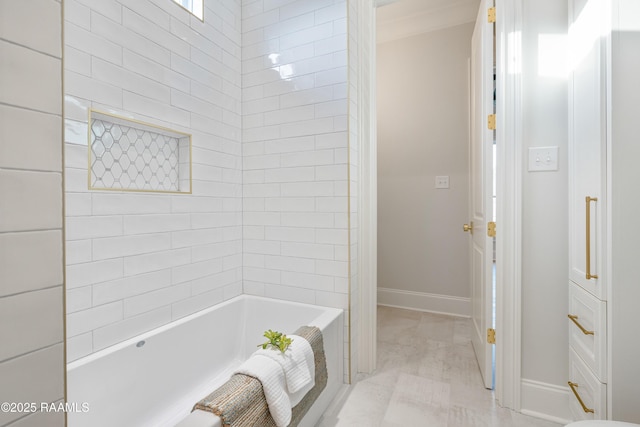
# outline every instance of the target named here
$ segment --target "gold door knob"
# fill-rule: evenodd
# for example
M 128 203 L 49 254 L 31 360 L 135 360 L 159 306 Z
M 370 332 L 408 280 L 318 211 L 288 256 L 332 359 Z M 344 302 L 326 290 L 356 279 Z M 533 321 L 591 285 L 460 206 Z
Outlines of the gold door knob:
M 463 224 L 463 231 L 466 232 L 471 232 L 469 233 L 473 234 L 473 222 L 469 223 L 471 224 Z

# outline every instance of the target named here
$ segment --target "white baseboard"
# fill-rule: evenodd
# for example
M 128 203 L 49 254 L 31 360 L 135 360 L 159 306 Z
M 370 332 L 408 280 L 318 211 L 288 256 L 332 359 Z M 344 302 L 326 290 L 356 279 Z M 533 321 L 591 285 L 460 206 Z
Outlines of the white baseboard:
M 378 287 L 377 293 L 378 303 L 380 305 L 430 312 L 465 317 L 470 317 L 471 313 L 471 303 L 469 298 L 465 298 L 445 295 L 433 294 L 393 289 Z
M 526 379 L 521 379 L 521 412 L 526 415 L 534 416 L 540 418 L 559 423 L 563 425 L 570 423 L 572 418 L 570 410 L 570 388 Z

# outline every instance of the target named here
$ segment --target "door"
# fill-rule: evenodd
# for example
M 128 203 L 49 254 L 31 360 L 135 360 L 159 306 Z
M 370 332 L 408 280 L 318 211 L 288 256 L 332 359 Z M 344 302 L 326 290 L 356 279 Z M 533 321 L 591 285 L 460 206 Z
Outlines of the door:
M 488 22 L 487 11 L 492 5 L 493 0 L 482 0 L 472 39 L 471 67 L 470 182 L 470 195 L 469 210 L 470 224 L 465 224 L 464 230 L 471 232 L 469 237 L 471 268 L 472 342 L 485 387 L 493 389 L 493 346 L 487 342 L 487 329 L 493 327 L 493 238 L 488 237 L 487 232 L 488 223 L 493 221 L 493 159 L 494 131 L 489 129 L 488 116 L 494 113 L 494 73 L 493 24 Z
M 602 37 L 606 30 L 607 3 L 595 0 L 571 0 L 569 4 L 569 50 L 570 54 L 569 105 L 569 220 L 570 238 L 569 251 L 570 279 L 602 300 L 606 300 L 607 296 L 603 256 L 605 246 L 606 220 L 603 215 L 606 204 L 605 193 L 606 123 L 606 74 L 603 66 L 605 62 L 606 38 Z

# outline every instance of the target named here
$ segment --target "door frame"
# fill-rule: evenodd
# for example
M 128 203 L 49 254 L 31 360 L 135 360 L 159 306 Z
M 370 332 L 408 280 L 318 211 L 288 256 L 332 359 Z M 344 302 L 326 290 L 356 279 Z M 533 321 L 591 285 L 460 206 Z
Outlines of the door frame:
M 496 398 L 501 405 L 517 411 L 521 410 L 521 326 L 522 242 L 522 193 L 523 157 L 522 138 L 523 128 L 522 85 L 522 27 L 523 0 L 495 0 L 497 13 L 496 28 L 496 75 L 497 155 L 496 163 L 497 171 L 497 214 L 498 232 L 496 238 L 496 257 L 499 261 L 496 266 Z
M 500 405 L 517 411 L 521 410 L 521 325 L 522 187 L 523 159 L 522 136 L 523 129 L 522 88 L 522 26 L 523 0 L 495 0 L 497 13 L 496 32 L 497 89 L 496 106 L 497 122 L 496 139 L 505 143 L 497 145 L 496 167 L 497 171 L 497 208 L 498 232 L 496 237 L 497 255 L 499 262 L 496 267 L 496 366 L 495 396 Z M 371 24 L 367 30 L 360 30 L 359 42 L 366 43 L 371 53 L 369 62 L 362 61 L 360 65 L 371 67 L 369 118 L 371 141 L 359 140 L 360 172 L 358 185 L 360 226 L 358 230 L 360 283 L 357 299 L 359 316 L 357 320 L 358 346 L 358 372 L 369 373 L 375 371 L 376 351 L 377 267 L 377 169 L 375 54 L 376 49 L 375 26 L 375 0 L 357 0 L 362 2 L 361 6 L 374 9 L 367 17 Z
M 377 150 L 376 63 L 376 0 L 355 0 L 360 2 L 359 7 L 360 13 L 358 25 L 358 86 L 368 85 L 368 108 L 358 108 L 359 137 L 358 142 L 359 165 L 358 190 L 358 267 L 359 291 L 357 296 L 358 310 L 357 340 L 358 372 L 371 373 L 376 369 L 377 347 Z M 366 102 L 360 89 L 358 103 Z M 366 141 L 361 135 L 370 135 Z M 361 55 L 361 51 L 366 51 L 369 55 Z

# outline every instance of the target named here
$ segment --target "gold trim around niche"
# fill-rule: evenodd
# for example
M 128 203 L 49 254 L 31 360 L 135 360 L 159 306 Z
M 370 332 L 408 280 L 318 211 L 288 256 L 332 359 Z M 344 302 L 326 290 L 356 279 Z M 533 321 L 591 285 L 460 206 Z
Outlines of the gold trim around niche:
M 87 133 L 87 155 L 88 159 L 87 176 L 87 185 L 89 190 L 96 191 L 130 192 L 135 193 L 185 194 L 192 194 L 193 187 L 192 150 L 192 134 L 165 127 L 124 116 L 89 108 L 88 110 Z M 156 190 L 114 188 L 94 187 L 91 182 L 92 146 L 92 134 L 91 130 L 92 122 L 92 114 L 103 116 L 107 116 L 114 119 L 114 123 L 121 124 L 125 123 L 138 125 L 143 128 L 150 128 L 147 130 L 158 130 L 167 133 L 173 134 L 178 138 L 183 138 L 188 137 L 189 163 L 189 186 L 188 191 Z

